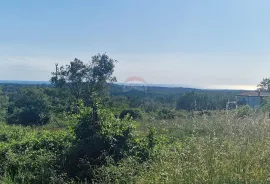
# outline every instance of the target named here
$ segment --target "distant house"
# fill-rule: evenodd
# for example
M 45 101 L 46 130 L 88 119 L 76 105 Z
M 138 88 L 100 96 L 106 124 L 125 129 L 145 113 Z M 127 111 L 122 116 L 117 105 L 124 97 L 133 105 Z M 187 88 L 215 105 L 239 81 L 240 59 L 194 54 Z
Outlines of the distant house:
M 249 91 L 247 92 L 243 92 L 236 95 L 236 99 L 238 104 L 240 105 L 247 104 L 252 108 L 256 108 L 260 106 L 262 102 L 262 99 L 266 97 L 270 97 L 270 93 L 268 92 L 253 91 Z

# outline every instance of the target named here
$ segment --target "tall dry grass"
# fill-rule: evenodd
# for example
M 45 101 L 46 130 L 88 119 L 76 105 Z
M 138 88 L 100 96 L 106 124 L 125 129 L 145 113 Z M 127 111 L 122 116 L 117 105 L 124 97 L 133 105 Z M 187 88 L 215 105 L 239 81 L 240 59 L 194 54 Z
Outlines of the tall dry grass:
M 167 121 L 159 121 L 157 125 L 161 129 L 167 129 L 167 135 L 171 138 L 172 142 L 161 150 L 157 160 L 151 164 L 151 169 L 142 172 L 138 179 L 138 183 L 217 183 L 270 183 L 270 120 L 266 118 L 263 114 L 257 113 L 253 113 L 248 117 L 238 118 L 236 113 L 217 113 L 210 117 L 200 117 Z
M 168 137 L 168 142 L 159 148 L 157 157 L 150 162 L 142 164 L 139 164 L 130 160 L 126 160 L 118 166 L 111 166 L 105 167 L 101 172 L 101 177 L 106 178 L 98 183 L 135 183 L 142 184 L 171 183 L 196 184 L 209 183 L 213 184 L 226 183 L 270 183 L 270 120 L 266 118 L 262 113 L 254 113 L 247 117 L 239 118 L 235 112 L 226 113 L 224 112 L 217 112 L 213 115 L 208 117 L 204 116 L 196 116 L 192 118 L 183 118 L 172 120 L 159 120 L 145 121 L 142 129 L 150 124 L 156 126 L 158 131 Z

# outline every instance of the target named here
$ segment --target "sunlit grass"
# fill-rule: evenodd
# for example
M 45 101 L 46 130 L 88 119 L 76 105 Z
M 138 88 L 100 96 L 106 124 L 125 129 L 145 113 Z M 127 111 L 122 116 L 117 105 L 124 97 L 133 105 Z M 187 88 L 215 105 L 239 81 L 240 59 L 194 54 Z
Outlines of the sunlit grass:
M 217 114 L 211 117 L 198 117 L 191 119 L 182 120 L 180 119 L 168 121 L 157 121 L 157 127 L 164 129 L 168 126 L 167 136 L 174 141 L 168 145 L 163 147 L 157 159 L 151 165 L 151 169 L 147 171 L 143 171 L 137 183 L 270 183 L 270 121 L 261 114 L 254 114 L 250 117 L 238 119 L 232 112 L 228 115 L 224 114 Z
M 270 120 L 262 113 L 258 112 L 254 112 L 248 116 L 239 118 L 236 112 L 230 112 L 228 113 L 220 111 L 221 112 L 212 112 L 212 116 L 192 116 L 182 117 L 171 120 L 160 120 L 149 117 L 147 117 L 141 122 L 140 131 L 145 131 L 146 127 L 151 126 L 156 127 L 158 133 L 166 137 L 168 139 L 158 147 L 156 156 L 151 160 L 144 163 L 139 163 L 131 157 L 126 158 L 116 165 L 110 162 L 97 170 L 95 183 L 135 183 L 139 184 L 174 183 L 194 184 L 209 183 L 270 183 Z M 25 139 L 29 132 L 34 130 L 39 131 L 47 131 L 41 130 L 1 124 L 1 140 L 21 141 L 19 138 Z M 12 183 L 12 179 L 9 175 L 5 175 L 2 179 L 3 182 Z

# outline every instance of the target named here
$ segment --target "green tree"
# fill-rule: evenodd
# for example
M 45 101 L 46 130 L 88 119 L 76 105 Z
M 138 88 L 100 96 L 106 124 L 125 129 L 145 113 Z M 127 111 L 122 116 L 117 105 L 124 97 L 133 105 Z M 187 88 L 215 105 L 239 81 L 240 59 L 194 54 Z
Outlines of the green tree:
M 177 110 L 181 109 L 191 111 L 189 110 L 193 110 L 195 109 L 197 105 L 198 95 L 194 92 L 188 92 L 184 94 L 178 99 L 176 107 Z
M 82 99 L 86 102 L 89 102 L 92 97 L 93 93 L 96 93 L 99 97 L 104 95 L 107 91 L 107 83 L 114 82 L 117 80 L 113 75 L 115 64 L 117 61 L 108 57 L 106 54 L 98 54 L 93 56 L 91 61 L 89 63 L 85 63 L 79 59 L 75 58 L 69 65 L 58 67 L 58 64 L 56 64 L 56 71 L 52 73 L 51 81 L 54 86 L 62 89 L 69 89 L 70 93 L 78 99 Z
M 266 91 L 270 92 L 270 78 L 264 78 L 260 83 L 259 85 L 258 83 L 258 88 L 264 91 Z
M 104 97 L 107 93 L 108 89 L 108 83 L 116 82 L 116 78 L 113 75 L 115 64 L 117 61 L 113 59 L 109 58 L 109 56 L 105 54 L 98 54 L 93 56 L 90 62 L 86 64 L 77 58 L 68 65 L 59 67 L 56 63 L 56 71 L 52 73 L 52 77 L 51 80 L 52 84 L 62 90 L 68 89 L 70 92 L 70 94 L 74 96 L 76 100 L 82 99 L 87 106 L 91 106 L 93 109 L 93 114 L 92 119 L 93 117 L 94 122 L 97 122 L 97 115 L 98 115 L 97 111 L 96 102 L 94 99 L 104 99 Z
M 87 66 L 80 60 L 76 58 L 75 57 L 74 61 L 70 62 L 70 64 L 65 67 L 64 66 L 58 67 L 58 64 L 56 64 L 56 71 L 51 73 L 53 75 L 51 79 L 52 84 L 58 88 L 69 87 L 64 89 L 69 89 L 70 93 L 79 99 L 81 97 L 83 90 L 84 86 L 83 84 L 86 78 L 87 68 Z
M 20 90 L 15 96 L 11 103 L 10 102 L 8 113 L 8 123 L 12 124 L 33 125 L 42 125 L 48 123 L 50 119 L 50 108 L 49 99 L 47 95 L 45 95 L 41 89 L 33 88 L 27 88 Z
M 8 108 L 9 100 L 7 96 L 3 94 L 2 90 L 0 88 L 0 121 L 4 121 L 6 118 Z

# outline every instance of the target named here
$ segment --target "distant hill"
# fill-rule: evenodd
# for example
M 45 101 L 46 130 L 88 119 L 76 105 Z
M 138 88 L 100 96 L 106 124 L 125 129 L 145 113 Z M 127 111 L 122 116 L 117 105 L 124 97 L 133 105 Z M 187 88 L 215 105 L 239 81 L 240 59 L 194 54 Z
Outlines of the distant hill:
M 167 86 L 165 87 L 163 86 L 149 85 L 147 83 L 146 88 L 146 92 L 148 95 L 156 93 L 154 94 L 182 94 L 187 92 L 191 92 L 193 91 L 197 93 L 204 93 L 219 94 L 223 93 L 224 94 L 234 94 L 240 92 L 244 90 L 228 90 L 220 89 L 222 90 L 214 89 L 203 89 L 184 87 L 171 87 Z M 124 94 L 128 96 L 131 95 L 143 95 L 144 93 L 144 92 L 136 90 L 132 90 L 125 92 L 124 89 L 125 84 L 114 84 L 111 86 L 111 90 L 110 90 L 112 95 L 122 95 Z M 139 84 L 135 84 L 135 86 L 137 85 Z
M 147 87 L 147 91 L 150 92 L 161 92 L 170 93 L 183 93 L 192 91 L 199 92 L 207 92 L 211 91 L 216 92 L 236 92 L 245 91 L 247 90 L 242 90 L 224 89 L 205 89 L 197 87 L 192 87 L 185 85 L 181 86 L 181 85 L 161 84 L 144 84 L 142 85 Z M 116 86 L 124 86 L 127 84 L 123 83 L 116 83 Z M 141 85 L 143 84 L 135 84 L 137 83 L 131 85 L 138 86 L 136 85 Z
M 222 89 L 223 90 L 213 89 L 207 89 L 193 88 L 186 86 L 175 85 L 161 84 L 146 84 L 148 93 L 182 93 L 194 91 L 197 92 L 236 92 L 245 91 L 243 90 L 229 90 L 231 89 L 226 90 Z M 29 81 L 11 80 L 0 80 L 0 84 L 11 84 L 30 85 L 50 85 L 50 82 L 48 81 Z M 112 89 L 113 93 L 123 93 L 123 86 L 126 84 L 124 83 L 116 83 L 112 85 Z M 140 84 L 133 84 L 136 85 L 142 85 Z
M 40 84 L 45 84 L 49 85 L 51 83 L 48 81 L 26 81 L 12 80 L 0 80 L 0 84 L 27 84 L 27 85 L 31 84 L 35 85 Z

